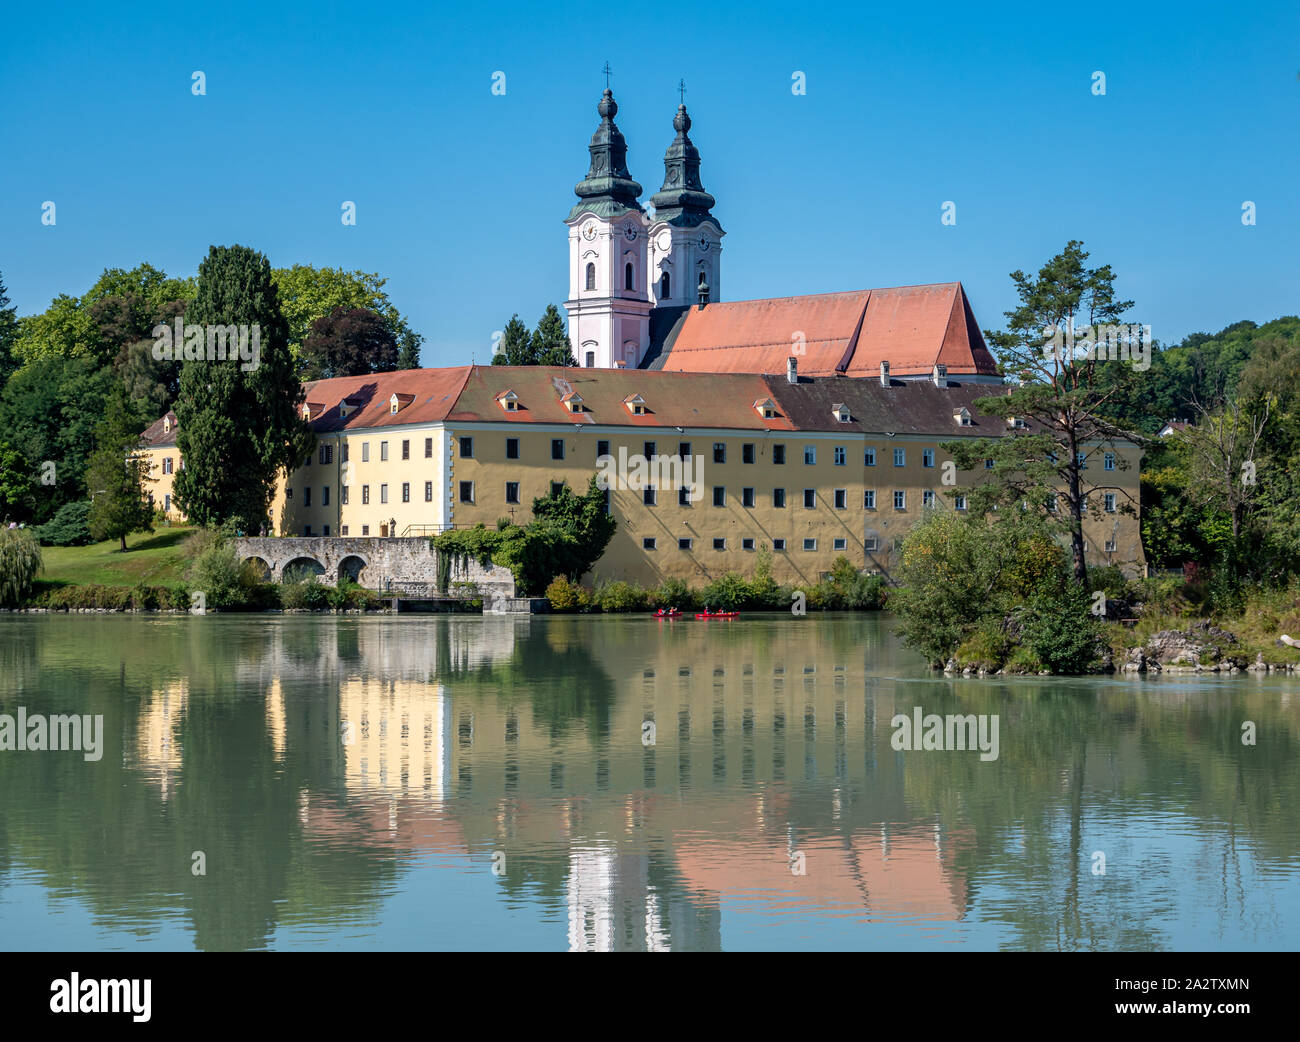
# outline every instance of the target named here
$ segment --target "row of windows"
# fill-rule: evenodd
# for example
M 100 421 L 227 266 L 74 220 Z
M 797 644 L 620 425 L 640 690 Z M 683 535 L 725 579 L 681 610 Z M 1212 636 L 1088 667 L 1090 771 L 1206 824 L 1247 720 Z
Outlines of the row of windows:
M 474 436 L 463 436 L 458 439 L 460 458 L 474 458 Z M 727 458 L 727 443 L 717 442 L 712 444 L 712 458 L 714 463 L 725 463 Z M 551 459 L 565 460 L 565 443 L 563 438 L 553 438 L 551 442 Z M 784 465 L 786 461 L 786 445 L 775 442 L 772 446 L 772 464 Z M 742 464 L 756 463 L 756 443 L 742 443 Z M 506 442 L 506 459 L 519 459 L 519 437 L 507 437 Z M 832 446 L 832 462 L 839 467 L 847 464 L 847 447 Z M 319 461 L 322 465 L 333 464 L 333 445 L 321 444 L 319 448 Z M 815 465 L 817 461 L 817 445 L 804 445 L 803 452 L 804 464 Z M 923 468 L 934 468 L 936 456 L 934 448 L 924 448 L 921 454 Z M 893 466 L 906 467 L 906 448 L 896 446 L 893 450 Z M 877 449 L 867 448 L 864 453 L 864 467 L 877 466 Z M 1103 470 L 1112 471 L 1116 470 L 1116 455 L 1112 452 L 1104 452 Z M 657 441 L 645 441 L 642 454 L 648 459 L 657 455 Z M 692 442 L 679 442 L 677 455 L 684 459 L 691 456 Z M 610 441 L 598 440 L 596 457 L 610 455 Z M 410 460 L 410 439 L 402 439 L 401 444 L 401 459 Z M 433 438 L 424 438 L 424 458 L 433 458 Z M 388 441 L 379 442 L 381 462 L 389 460 Z M 370 460 L 369 441 L 361 444 L 363 463 Z M 164 474 L 171 474 L 171 461 L 169 456 L 163 460 Z M 1086 470 L 1086 453 L 1079 452 L 1078 465 Z M 349 462 L 349 445 L 343 442 L 343 462 Z M 993 469 L 994 460 L 986 459 L 984 468 Z M 310 456 L 303 464 L 310 467 Z
M 658 549 L 658 537 L 644 537 L 642 541 L 643 550 L 653 551 Z M 817 551 L 819 540 L 814 537 L 802 539 L 802 549 L 806 551 Z M 694 549 L 694 539 L 689 537 L 677 539 L 678 549 L 688 551 Z M 728 540 L 724 537 L 711 539 L 713 551 L 726 551 Z M 847 551 L 847 538 L 837 537 L 832 540 L 832 550 L 837 551 Z M 741 549 L 747 551 L 756 551 L 756 539 L 747 537 L 741 539 Z M 778 552 L 787 550 L 787 540 L 783 538 L 772 539 L 773 549 Z M 864 548 L 868 550 L 878 550 L 878 540 L 871 538 L 864 541 Z

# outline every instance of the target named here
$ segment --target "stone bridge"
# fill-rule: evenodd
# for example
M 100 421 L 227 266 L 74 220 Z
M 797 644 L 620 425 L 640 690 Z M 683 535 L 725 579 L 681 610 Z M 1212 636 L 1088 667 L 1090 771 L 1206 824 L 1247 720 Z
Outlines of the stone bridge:
M 487 611 L 500 610 L 502 602 L 516 597 L 515 581 L 510 570 L 494 564 L 482 565 L 474 558 L 453 558 L 449 566 L 445 590 L 438 590 L 438 557 L 427 537 L 392 538 L 378 537 L 248 537 L 233 539 L 238 559 L 259 562 L 273 582 L 293 581 L 314 573 L 321 584 L 336 585 L 341 576 L 348 576 L 363 586 L 377 591 L 410 596 L 456 596 L 455 583 L 474 583 Z

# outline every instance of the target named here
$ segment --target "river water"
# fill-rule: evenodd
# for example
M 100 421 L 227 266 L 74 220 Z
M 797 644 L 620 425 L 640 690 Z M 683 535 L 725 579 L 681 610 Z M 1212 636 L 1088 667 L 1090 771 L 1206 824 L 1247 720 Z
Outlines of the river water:
M 942 679 L 897 642 L 888 615 L 757 616 L 729 622 L 617 617 L 8 615 L 0 618 L 0 724 L 73 713 L 92 717 L 80 750 L 0 749 L 0 949 L 282 949 L 1295 949 L 1300 935 L 1300 680 L 1286 676 Z M 997 749 L 897 748 L 895 716 L 915 717 L 976 716 Z M 99 757 L 86 750 L 102 716 Z

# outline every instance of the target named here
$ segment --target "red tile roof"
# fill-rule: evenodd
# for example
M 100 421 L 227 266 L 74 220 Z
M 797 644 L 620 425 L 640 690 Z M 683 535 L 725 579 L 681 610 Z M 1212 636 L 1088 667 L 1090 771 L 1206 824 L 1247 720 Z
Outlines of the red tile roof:
M 472 368 L 463 366 L 454 368 L 406 370 L 349 377 L 339 377 L 308 382 L 303 385 L 308 401 L 322 403 L 324 408 L 320 414 L 312 408 L 312 428 L 320 433 L 348 429 L 406 425 L 444 420 L 453 407 Z M 396 415 L 390 413 L 390 399 L 395 393 L 404 405 Z M 344 418 L 339 407 L 344 398 L 357 407 Z
M 888 360 L 893 376 L 928 375 L 936 363 L 944 363 L 952 375 L 996 374 L 996 363 L 987 348 L 960 283 L 951 283 L 710 304 L 702 309 L 685 309 L 664 335 L 663 345 L 651 349 L 649 366 L 655 369 L 706 372 L 784 373 L 788 356 L 796 356 L 800 375 L 828 376 L 840 373 L 851 376 L 878 375 L 881 360 Z

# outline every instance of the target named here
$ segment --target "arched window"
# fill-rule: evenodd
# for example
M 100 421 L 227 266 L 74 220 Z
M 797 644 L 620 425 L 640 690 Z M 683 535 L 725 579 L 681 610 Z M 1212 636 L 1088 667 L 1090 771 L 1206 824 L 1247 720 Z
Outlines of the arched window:
M 594 291 L 596 288 L 596 272 L 594 263 L 589 262 L 586 267 L 586 272 L 585 276 L 586 282 L 586 291 Z
M 670 273 L 666 271 L 661 274 L 660 289 L 660 299 L 662 300 L 670 298 Z
M 625 290 L 630 291 L 634 291 L 634 273 L 632 263 L 627 263 L 625 267 Z

